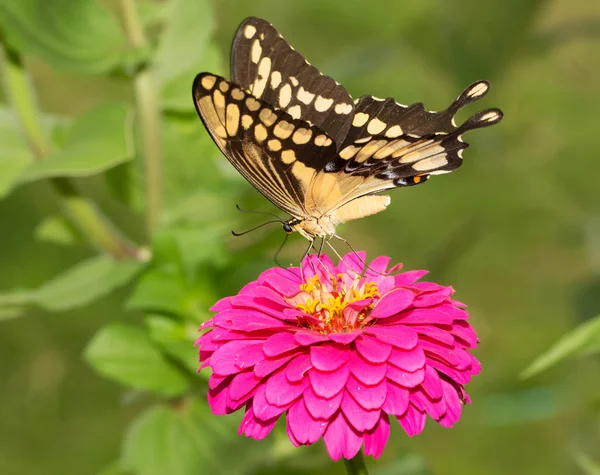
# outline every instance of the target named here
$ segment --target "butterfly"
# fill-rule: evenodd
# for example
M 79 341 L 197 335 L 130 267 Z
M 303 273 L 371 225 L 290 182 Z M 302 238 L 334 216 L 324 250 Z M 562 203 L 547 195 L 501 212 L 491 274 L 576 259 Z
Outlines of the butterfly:
M 491 86 L 487 81 L 478 81 L 466 88 L 447 109 L 437 112 L 426 111 L 422 103 L 403 105 L 391 98 L 383 99 L 367 95 L 354 100 L 343 86 L 308 63 L 266 20 L 250 17 L 241 23 L 233 41 L 231 57 L 231 81 L 208 72 L 198 74 L 193 83 L 193 97 L 198 114 L 215 143 L 240 174 L 268 199 L 292 218 L 282 224 L 287 234 L 296 231 L 310 241 L 335 235 L 335 225 L 381 212 L 390 204 L 390 197 L 378 193 L 395 188 L 422 184 L 432 175 L 449 173 L 462 165 L 462 151 L 469 145 L 461 139 L 465 132 L 499 123 L 504 115 L 497 109 L 482 110 L 457 126 L 454 117 L 460 109 L 484 96 Z

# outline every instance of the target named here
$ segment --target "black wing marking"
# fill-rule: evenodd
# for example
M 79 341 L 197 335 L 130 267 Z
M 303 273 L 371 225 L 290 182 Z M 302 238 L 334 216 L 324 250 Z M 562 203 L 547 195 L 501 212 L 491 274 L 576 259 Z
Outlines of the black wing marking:
M 231 57 L 231 75 L 232 81 L 272 106 L 285 111 L 296 119 L 300 119 L 318 127 L 333 139 L 339 150 L 350 128 L 354 110 L 354 102 L 346 89 L 329 76 L 325 76 L 316 68 L 306 61 L 302 55 L 293 49 L 271 24 L 259 18 L 249 17 L 241 24 L 233 41 Z
M 449 173 L 462 165 L 462 151 L 469 146 L 462 139 L 462 135 L 467 131 L 492 125 L 502 121 L 502 112 L 497 109 L 490 109 L 479 112 L 457 127 L 454 117 L 461 108 L 485 95 L 489 89 L 489 82 L 479 81 L 470 86 L 445 110 L 438 112 L 426 112 L 422 103 L 406 106 L 399 104 L 393 99 L 378 99 L 371 96 L 363 96 L 357 101 L 353 124 L 341 150 L 336 157 L 326 165 L 325 170 L 330 172 L 343 171 L 350 174 L 362 176 L 372 176 L 381 180 L 391 180 L 388 187 L 416 185 L 425 182 L 431 174 Z
M 292 117 L 284 111 L 275 108 L 245 91 L 239 86 L 211 73 L 200 73 L 193 83 L 193 95 L 198 113 L 214 141 L 232 164 L 249 182 L 278 207 L 295 217 L 302 217 L 308 215 L 304 206 L 306 191 L 315 175 L 335 156 L 336 149 L 332 138 L 317 127 Z

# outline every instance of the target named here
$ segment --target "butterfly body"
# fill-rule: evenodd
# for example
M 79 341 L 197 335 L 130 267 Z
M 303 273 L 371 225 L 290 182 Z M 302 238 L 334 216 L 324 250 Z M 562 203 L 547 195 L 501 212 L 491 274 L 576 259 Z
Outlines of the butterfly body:
M 498 109 L 483 110 L 457 126 L 453 118 L 461 108 L 485 95 L 490 84 L 483 80 L 472 84 L 446 109 L 439 112 L 428 112 L 421 103 L 405 106 L 390 98 L 382 99 L 366 95 L 354 101 L 342 85 L 321 73 L 288 44 L 270 24 L 258 18 L 248 18 L 240 25 L 232 46 L 231 81 L 210 73 L 200 73 L 194 81 L 193 96 L 198 114 L 215 142 L 234 167 L 269 200 L 292 217 L 284 226 L 285 231 L 297 232 L 310 240 L 335 235 L 336 225 L 383 211 L 390 202 L 390 197 L 378 194 L 393 188 L 423 183 L 432 175 L 452 172 L 462 164 L 462 152 L 468 145 L 461 138 L 466 131 L 498 123 L 503 117 Z

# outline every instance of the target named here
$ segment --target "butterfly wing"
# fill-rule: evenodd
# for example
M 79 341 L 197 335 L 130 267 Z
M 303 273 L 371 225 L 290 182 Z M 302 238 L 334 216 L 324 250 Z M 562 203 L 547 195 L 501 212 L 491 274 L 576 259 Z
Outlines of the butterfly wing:
M 479 112 L 458 126 L 455 121 L 456 114 L 460 109 L 485 95 L 489 89 L 489 82 L 479 81 L 470 86 L 445 110 L 438 112 L 428 112 L 421 103 L 405 106 L 390 98 L 383 100 L 368 96 L 361 97 L 357 102 L 351 128 L 338 154 L 325 165 L 324 172 L 338 175 L 338 186 L 344 191 L 337 203 L 331 203 L 327 211 L 331 212 L 349 202 L 362 196 L 401 186 L 409 186 L 424 183 L 431 175 L 449 173 L 462 165 L 462 151 L 469 146 L 461 139 L 465 132 L 499 123 L 503 116 L 499 109 L 490 109 Z
M 200 73 L 193 83 L 193 97 L 199 115 L 214 141 L 235 168 L 259 191 L 279 208 L 297 218 L 303 218 L 311 215 L 310 197 L 307 192 L 317 170 L 334 157 L 336 149 L 333 139 L 316 126 L 293 117 L 285 111 L 277 109 L 243 90 L 237 85 L 211 73 Z
M 240 25 L 233 42 L 231 56 L 231 80 L 256 97 L 261 99 L 272 106 L 285 111 L 296 119 L 300 119 L 318 127 L 332 138 L 339 150 L 350 128 L 354 111 L 354 102 L 345 88 L 330 77 L 324 75 L 316 68 L 306 61 L 302 55 L 293 49 L 271 24 L 259 18 L 249 17 Z

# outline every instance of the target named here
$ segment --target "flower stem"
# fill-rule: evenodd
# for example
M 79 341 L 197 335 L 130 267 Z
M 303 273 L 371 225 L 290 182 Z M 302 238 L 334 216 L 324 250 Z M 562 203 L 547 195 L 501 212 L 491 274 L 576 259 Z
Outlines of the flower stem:
M 144 251 L 136 248 L 131 242 L 120 233 L 117 229 L 98 209 L 95 204 L 80 194 L 73 182 L 65 178 L 56 178 L 48 180 L 60 198 L 60 204 L 66 216 L 82 233 L 93 246 L 118 259 L 144 259 Z M 20 56 L 14 51 L 0 43 L 0 65 L 4 78 L 4 87 L 6 95 L 16 114 L 24 134 L 35 160 L 40 161 L 45 159 L 51 150 L 41 123 L 35 98 L 29 78 L 23 66 Z
M 133 77 L 133 83 L 137 114 L 140 126 L 141 144 L 145 170 L 145 186 L 146 220 L 147 233 L 150 237 L 159 217 L 162 199 L 161 158 L 161 119 L 159 102 L 154 74 L 150 65 L 144 64 L 135 71 Z M 147 48 L 147 42 L 136 5 L 135 0 L 120 0 L 119 8 L 124 29 L 132 47 L 139 49 Z
M 363 456 L 362 451 L 359 451 L 355 457 L 349 460 L 344 458 L 344 464 L 348 475 L 368 475 L 368 473 Z

